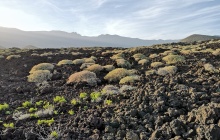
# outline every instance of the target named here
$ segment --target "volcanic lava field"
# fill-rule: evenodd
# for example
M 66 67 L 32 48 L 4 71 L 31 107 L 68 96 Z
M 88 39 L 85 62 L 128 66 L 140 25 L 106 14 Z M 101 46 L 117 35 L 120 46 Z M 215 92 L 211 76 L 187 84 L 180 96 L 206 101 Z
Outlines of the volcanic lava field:
M 220 45 L 220 40 L 207 41 L 190 43 L 177 43 L 129 48 L 93 47 L 50 49 L 25 49 L 13 48 L 0 50 L 0 140 L 93 140 L 201 140 L 220 140 L 220 134 Z

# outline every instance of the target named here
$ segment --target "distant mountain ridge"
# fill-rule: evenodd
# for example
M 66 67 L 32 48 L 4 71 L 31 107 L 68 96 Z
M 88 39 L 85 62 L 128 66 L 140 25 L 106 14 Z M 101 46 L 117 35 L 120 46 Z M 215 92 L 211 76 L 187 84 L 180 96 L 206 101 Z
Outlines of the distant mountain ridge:
M 214 36 L 204 35 L 198 34 L 195 34 L 191 35 L 179 41 L 182 42 L 187 42 L 191 43 L 189 42 L 201 41 L 205 41 L 213 39 L 220 39 L 220 36 L 216 36 L 218 35 Z
M 51 48 L 72 47 L 91 47 L 95 46 L 110 47 L 126 47 L 145 46 L 149 46 L 155 44 L 159 44 L 176 42 L 179 40 L 146 40 L 135 38 L 124 37 L 116 35 L 101 35 L 93 37 L 86 36 L 82 36 L 79 34 L 74 32 L 70 33 L 62 31 L 23 31 L 18 29 L 12 28 L 10 28 L 0 27 L 0 45 L 6 47 L 6 48 L 13 47 L 18 47 L 22 48 L 29 45 L 35 46 L 41 48 Z

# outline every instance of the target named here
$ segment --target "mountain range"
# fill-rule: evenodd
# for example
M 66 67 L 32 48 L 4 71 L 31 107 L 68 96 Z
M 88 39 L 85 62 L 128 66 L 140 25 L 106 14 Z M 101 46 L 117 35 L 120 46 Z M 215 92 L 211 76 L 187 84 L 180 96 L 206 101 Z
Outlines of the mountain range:
M 110 47 L 128 47 L 143 46 L 147 46 L 155 44 L 160 44 L 167 43 L 176 42 L 179 40 L 146 40 L 135 38 L 125 37 L 117 35 L 110 35 L 108 34 L 90 37 L 88 36 L 83 36 L 79 34 L 74 32 L 70 33 L 62 31 L 23 31 L 18 29 L 12 28 L 10 28 L 0 27 L 0 46 L 2 46 L 6 48 L 15 47 L 23 48 L 26 47 L 35 46 L 39 48 L 51 48 L 72 47 L 91 47 L 95 46 Z

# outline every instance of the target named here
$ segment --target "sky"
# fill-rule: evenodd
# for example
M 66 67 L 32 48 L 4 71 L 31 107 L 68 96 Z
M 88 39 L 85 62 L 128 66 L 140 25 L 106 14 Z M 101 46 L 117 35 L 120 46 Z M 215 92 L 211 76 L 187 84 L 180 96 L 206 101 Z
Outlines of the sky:
M 193 34 L 220 35 L 220 0 L 0 0 L 0 26 L 14 28 L 16 28 L 27 31 L 58 30 L 69 32 L 76 32 L 85 36 L 97 36 L 101 34 L 109 34 L 135 38 L 148 39 L 181 39 L 190 35 Z

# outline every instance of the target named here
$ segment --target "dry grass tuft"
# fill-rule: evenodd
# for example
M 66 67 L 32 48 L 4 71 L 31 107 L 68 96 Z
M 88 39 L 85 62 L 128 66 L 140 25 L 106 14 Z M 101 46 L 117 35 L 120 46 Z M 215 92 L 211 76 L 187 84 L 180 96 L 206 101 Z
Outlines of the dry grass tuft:
M 111 71 L 115 69 L 116 68 L 112 65 L 106 65 L 102 67 L 107 71 Z
M 47 63 L 40 63 L 40 64 L 33 66 L 30 72 L 28 73 L 32 73 L 38 70 L 50 70 L 48 71 L 53 70 L 54 66 L 53 64 Z
M 104 79 L 109 81 L 110 82 L 114 81 L 118 81 L 126 76 L 127 76 L 131 74 L 129 70 L 122 68 L 117 68 L 113 70 L 108 73 L 104 78 Z
M 130 75 L 132 76 L 127 76 L 121 79 L 119 83 L 120 84 L 124 84 L 133 83 L 140 80 L 140 77 L 137 75 Z
M 146 59 L 142 59 L 138 61 L 138 64 L 143 65 L 147 64 L 149 61 L 149 60 L 145 58 Z
M 168 64 L 174 64 L 178 62 L 184 62 L 185 60 L 186 59 L 182 56 L 178 55 L 168 55 L 162 58 L 162 60 L 163 60 Z
M 77 72 L 73 74 L 68 78 L 67 83 L 67 84 L 71 83 L 75 83 L 84 82 L 88 83 L 88 85 L 93 86 L 97 85 L 97 82 L 98 80 L 95 73 L 88 71 L 80 71 L 82 72 Z
M 10 55 L 5 58 L 8 60 L 15 59 L 16 58 L 20 58 L 22 56 L 18 55 Z
M 177 72 L 177 67 L 175 66 L 165 66 L 167 67 L 160 68 L 158 69 L 157 74 L 160 75 L 164 75 L 162 76 L 169 74 L 173 75 L 174 74 Z
M 141 53 L 136 53 L 138 54 L 134 54 L 133 56 L 135 60 L 136 61 L 140 61 L 138 60 L 144 59 L 147 57 Z
M 217 69 L 212 65 L 208 63 L 206 64 L 204 64 L 204 66 L 205 70 L 210 72 L 213 73 L 218 73 L 220 71 Z
M 131 65 L 127 60 L 123 59 L 118 59 L 116 60 L 117 66 L 124 68 L 130 68 L 131 66 Z
M 164 65 L 164 63 L 160 62 L 153 62 L 152 64 L 151 62 L 151 67 L 156 68 L 157 68 Z
M 59 66 L 64 65 L 68 65 L 73 64 L 73 61 L 71 60 L 62 60 L 60 61 L 59 61 L 57 65 Z
M 28 79 L 28 82 L 36 82 L 40 83 L 44 81 L 46 81 L 50 79 L 51 79 L 52 75 L 50 71 L 48 70 L 35 70 L 35 71 L 28 76 L 27 75 Z
M 97 64 L 94 64 L 86 68 L 86 70 L 96 73 L 99 73 L 102 69 L 103 71 L 103 67 L 101 65 Z
M 75 65 L 80 64 L 81 64 L 85 62 L 85 60 L 83 59 L 75 59 L 74 61 L 73 59 L 73 64 L 77 64 Z

